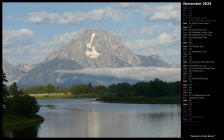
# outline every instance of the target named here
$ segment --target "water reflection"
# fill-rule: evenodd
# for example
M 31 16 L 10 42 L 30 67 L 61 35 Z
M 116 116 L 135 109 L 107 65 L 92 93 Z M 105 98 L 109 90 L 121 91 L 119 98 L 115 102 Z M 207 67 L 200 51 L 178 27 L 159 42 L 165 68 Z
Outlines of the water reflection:
M 5 134 L 8 137 L 180 137 L 181 130 L 180 129 L 181 125 L 180 106 L 176 105 L 161 105 L 127 104 L 114 104 L 95 102 L 90 102 L 89 99 L 78 100 L 74 99 L 62 99 L 58 100 L 42 100 L 38 102 L 42 105 L 49 104 L 57 105 L 54 109 L 45 107 L 42 107 L 38 115 L 44 116 L 45 120 L 40 126 L 11 132 L 6 130 Z
M 7 128 L 3 129 L 3 137 L 14 138 L 36 138 L 38 135 L 38 130 L 40 126 L 40 124 L 36 124 L 38 125 L 34 125 L 27 127 L 21 127 L 11 128 Z

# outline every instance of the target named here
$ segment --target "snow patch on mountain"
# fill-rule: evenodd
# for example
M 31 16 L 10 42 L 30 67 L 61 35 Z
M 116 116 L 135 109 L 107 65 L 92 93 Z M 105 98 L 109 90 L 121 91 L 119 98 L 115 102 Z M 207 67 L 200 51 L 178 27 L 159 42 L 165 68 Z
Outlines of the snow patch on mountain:
M 112 44 L 110 37 L 109 35 L 109 43 L 111 47 L 111 48 L 116 49 L 118 47 L 114 44 Z
M 26 72 L 28 72 L 34 68 L 35 68 L 35 64 L 19 64 L 18 67 L 19 70 Z
M 100 54 L 101 53 L 98 53 L 93 45 L 92 44 L 94 43 L 92 43 L 95 36 L 95 33 L 92 33 L 90 42 L 88 43 L 87 43 L 86 47 L 87 45 L 87 49 L 85 53 L 87 57 L 93 58 L 93 59 L 97 58 Z

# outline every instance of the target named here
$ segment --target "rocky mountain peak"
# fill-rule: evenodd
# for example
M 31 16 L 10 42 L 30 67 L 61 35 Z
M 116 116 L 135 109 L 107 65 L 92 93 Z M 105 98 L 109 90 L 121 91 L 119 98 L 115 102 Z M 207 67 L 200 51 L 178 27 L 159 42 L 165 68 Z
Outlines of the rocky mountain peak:
M 72 60 L 85 67 L 114 67 L 133 66 L 137 66 L 141 65 L 141 63 L 137 56 L 127 47 L 125 45 L 122 41 L 120 37 L 110 34 L 106 31 L 99 29 L 88 29 L 84 30 L 78 34 L 77 38 L 73 39 L 66 47 L 56 52 L 51 53 L 47 59 L 45 60 L 47 61 L 55 59 L 65 59 Z

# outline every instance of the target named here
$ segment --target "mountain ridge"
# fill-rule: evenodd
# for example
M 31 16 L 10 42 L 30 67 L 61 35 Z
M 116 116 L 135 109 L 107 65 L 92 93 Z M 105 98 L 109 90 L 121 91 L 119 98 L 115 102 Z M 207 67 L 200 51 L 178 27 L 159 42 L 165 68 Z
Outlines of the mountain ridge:
M 163 61 L 158 55 L 147 56 L 138 55 L 133 52 L 125 45 L 120 37 L 111 34 L 104 30 L 94 29 L 86 29 L 81 32 L 73 39 L 63 48 L 53 52 L 42 62 L 38 64 L 26 71 L 24 75 L 18 80 L 18 85 L 27 86 L 32 85 L 36 85 L 52 83 L 57 84 L 64 84 L 59 80 L 66 76 L 55 72 L 55 70 L 61 69 L 64 70 L 74 70 L 86 68 L 110 68 L 133 67 L 149 66 L 166 67 L 170 67 L 170 65 Z M 79 78 L 85 78 L 80 81 L 94 81 L 85 76 L 81 76 L 81 73 Z M 73 81 L 75 84 L 75 80 L 70 80 Z

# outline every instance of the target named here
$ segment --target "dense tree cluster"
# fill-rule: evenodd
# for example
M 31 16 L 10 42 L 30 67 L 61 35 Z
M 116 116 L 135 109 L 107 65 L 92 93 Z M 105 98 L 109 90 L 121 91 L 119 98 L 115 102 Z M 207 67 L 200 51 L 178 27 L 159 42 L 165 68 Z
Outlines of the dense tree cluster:
M 145 82 L 139 82 L 135 84 L 131 85 L 127 83 L 123 83 L 113 84 L 108 87 L 108 92 L 112 94 L 109 94 L 115 96 L 121 96 L 119 97 L 126 96 L 139 96 L 150 97 L 154 97 L 173 96 L 179 96 L 181 92 L 181 88 L 180 81 L 174 82 L 165 82 L 158 79 L 154 79 L 153 81 Z
M 25 92 L 23 90 L 18 88 L 16 83 L 15 82 L 7 88 L 6 83 L 7 82 L 5 74 L 2 69 L 2 79 L 4 79 L 2 84 L 3 90 L 2 92 L 3 102 L 4 100 L 3 104 L 4 112 L 6 113 L 13 114 L 17 114 L 21 115 L 30 116 L 34 115 L 39 111 L 40 107 L 37 102 L 36 98 L 28 95 L 23 93 Z
M 72 94 L 81 94 L 90 93 L 94 94 L 101 95 L 107 92 L 107 87 L 102 85 L 96 86 L 92 86 L 90 82 L 89 84 L 82 84 L 71 86 L 70 89 Z
M 35 114 L 39 111 L 40 107 L 37 102 L 36 98 L 28 95 L 26 94 L 20 94 L 22 95 L 13 96 L 12 98 L 8 98 L 8 101 L 6 105 L 6 111 L 10 113 L 17 114 L 21 114 L 27 116 L 31 116 Z

